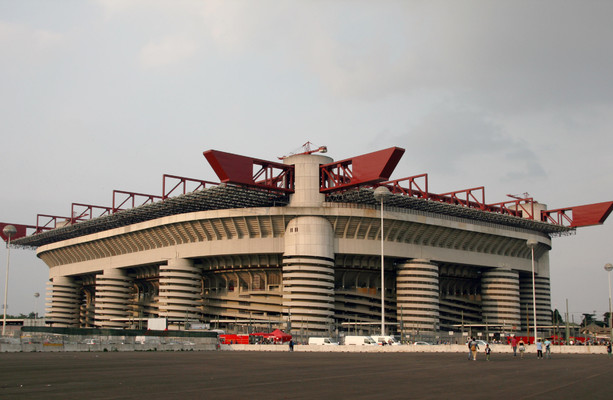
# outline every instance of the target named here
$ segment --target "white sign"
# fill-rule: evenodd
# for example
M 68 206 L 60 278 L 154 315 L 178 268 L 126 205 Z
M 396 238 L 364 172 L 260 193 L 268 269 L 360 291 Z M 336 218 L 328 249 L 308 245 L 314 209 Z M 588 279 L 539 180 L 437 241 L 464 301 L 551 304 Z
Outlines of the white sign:
M 468 336 L 468 332 L 462 332 L 462 336 Z
M 479 331 L 477 334 L 478 337 L 481 337 L 482 335 L 481 331 L 480 333 Z
M 166 318 L 150 318 L 146 321 L 148 322 L 147 326 L 149 330 L 160 330 L 162 331 L 167 329 L 167 322 Z
M 454 334 L 454 332 L 452 331 L 450 331 L 448 332 L 449 336 L 453 336 Z

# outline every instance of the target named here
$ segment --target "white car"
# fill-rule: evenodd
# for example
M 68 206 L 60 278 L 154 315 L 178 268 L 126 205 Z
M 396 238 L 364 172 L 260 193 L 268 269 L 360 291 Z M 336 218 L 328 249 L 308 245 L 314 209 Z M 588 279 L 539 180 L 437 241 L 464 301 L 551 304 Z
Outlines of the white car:
M 432 344 L 424 341 L 416 341 L 418 342 L 414 342 L 413 345 L 430 345 Z

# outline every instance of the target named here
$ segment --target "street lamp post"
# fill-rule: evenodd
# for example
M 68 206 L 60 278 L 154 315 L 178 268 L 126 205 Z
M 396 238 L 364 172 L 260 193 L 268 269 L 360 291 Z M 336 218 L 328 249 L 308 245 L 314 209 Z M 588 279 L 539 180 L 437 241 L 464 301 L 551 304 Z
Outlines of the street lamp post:
M 531 255 L 532 277 L 532 288 L 533 310 L 534 332 L 534 340 L 536 345 L 537 337 L 537 328 L 536 307 L 535 284 L 535 261 L 534 250 L 538 243 L 535 239 L 527 239 L 527 245 L 531 250 Z
M 37 314 L 38 305 L 37 307 L 38 301 L 39 296 L 40 298 L 40 294 L 39 292 L 35 292 L 34 295 L 35 301 L 34 318 L 37 319 L 38 317 L 38 312 Z
M 385 318 L 384 299 L 385 295 L 384 272 L 384 233 L 383 206 L 384 200 L 388 198 L 391 194 L 387 187 L 383 186 L 378 186 L 374 192 L 374 196 L 376 200 L 380 201 L 381 207 L 380 215 L 381 219 L 381 336 L 385 336 Z
M 6 225 L 3 230 L 4 235 L 8 238 L 7 243 L 7 255 L 6 272 L 4 294 L 3 318 L 2 335 L 3 337 L 5 334 L 7 307 L 8 282 L 9 276 L 10 251 L 10 243 L 11 237 L 17 233 L 16 228 L 12 225 Z
M 613 266 L 611 263 L 607 263 L 606 265 L 605 263 L 604 269 L 608 272 L 609 294 L 609 322 L 610 336 L 610 340 L 613 344 L 613 326 L 612 305 L 611 284 L 611 271 L 613 270 Z

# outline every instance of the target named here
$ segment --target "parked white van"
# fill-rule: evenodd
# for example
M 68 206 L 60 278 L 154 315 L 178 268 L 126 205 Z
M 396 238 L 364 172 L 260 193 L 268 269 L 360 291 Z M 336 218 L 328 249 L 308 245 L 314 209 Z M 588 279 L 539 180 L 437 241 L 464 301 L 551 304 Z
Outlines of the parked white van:
M 396 341 L 394 337 L 392 336 L 372 336 L 372 338 L 376 341 L 378 345 L 400 345 L 400 343 Z
M 346 336 L 345 339 L 345 345 L 377 345 L 377 344 L 373 339 L 372 337 L 368 336 Z
M 338 345 L 338 342 L 333 341 L 331 338 L 327 337 L 309 337 L 308 342 L 309 345 Z

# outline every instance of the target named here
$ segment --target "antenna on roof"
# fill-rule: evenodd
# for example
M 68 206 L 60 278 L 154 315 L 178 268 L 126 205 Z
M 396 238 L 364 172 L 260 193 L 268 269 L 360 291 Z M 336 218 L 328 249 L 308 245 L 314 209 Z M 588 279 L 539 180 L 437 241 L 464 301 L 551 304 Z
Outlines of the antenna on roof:
M 530 198 L 530 194 L 527 192 L 522 193 L 524 194 L 519 194 L 515 195 L 511 194 L 507 194 L 507 196 L 513 198 L 517 200 L 524 200 Z
M 304 144 L 298 149 L 286 156 L 277 157 L 282 160 L 290 156 L 295 155 L 306 155 L 316 153 L 326 153 L 327 151 L 327 146 L 317 146 L 312 143 L 309 141 Z

